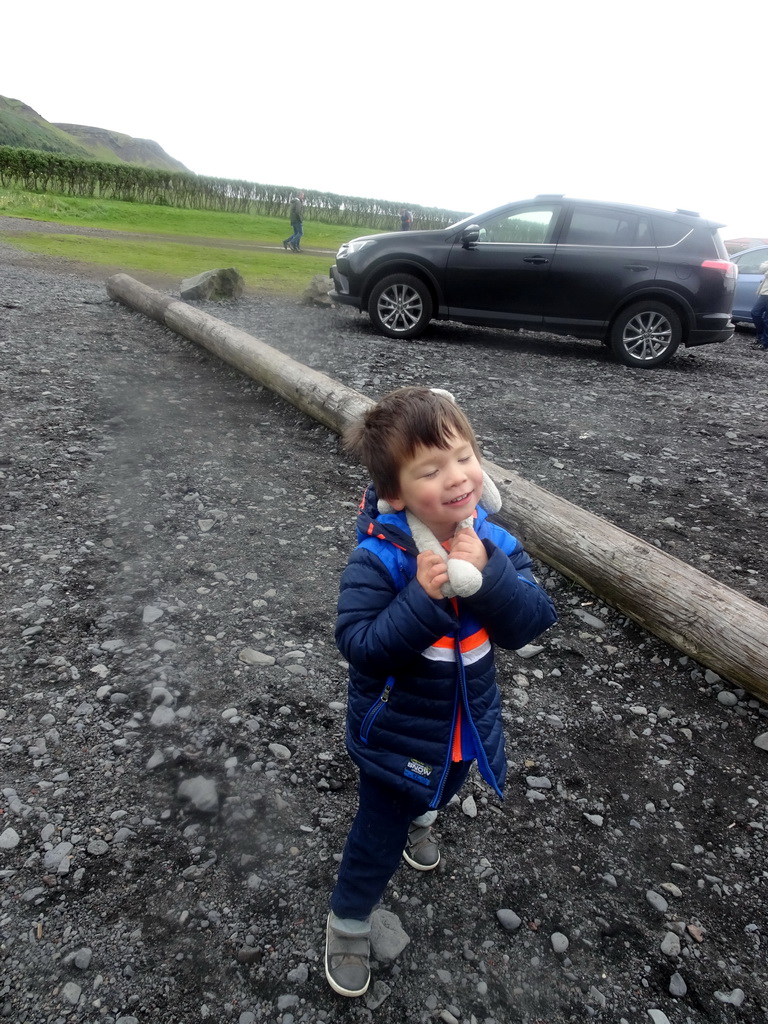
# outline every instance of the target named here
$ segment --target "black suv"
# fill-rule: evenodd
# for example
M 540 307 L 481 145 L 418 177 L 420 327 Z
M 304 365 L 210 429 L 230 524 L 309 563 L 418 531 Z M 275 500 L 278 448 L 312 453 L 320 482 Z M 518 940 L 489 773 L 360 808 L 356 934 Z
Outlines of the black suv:
M 377 331 L 392 337 L 409 338 L 423 333 L 432 318 L 506 328 L 535 330 L 601 340 L 627 366 L 649 368 L 666 364 L 681 343 L 690 346 L 726 341 L 734 334 L 730 318 L 736 274 L 715 224 L 688 210 L 666 211 L 619 204 L 572 199 L 557 195 L 542 195 L 468 218 L 446 229 L 378 234 L 360 237 L 342 245 L 330 273 L 335 286 L 331 298 L 367 311 Z

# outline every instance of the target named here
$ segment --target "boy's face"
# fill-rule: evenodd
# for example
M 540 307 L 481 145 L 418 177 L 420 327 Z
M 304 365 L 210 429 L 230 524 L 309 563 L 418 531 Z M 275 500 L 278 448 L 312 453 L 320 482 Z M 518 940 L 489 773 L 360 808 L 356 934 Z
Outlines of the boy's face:
M 457 524 L 473 513 L 483 491 L 483 471 L 470 442 L 452 433 L 448 439 L 448 448 L 419 446 L 412 457 L 400 469 L 400 493 L 393 498 L 389 496 L 388 501 L 397 512 L 406 508 L 431 529 L 439 541 L 444 541 L 452 537 Z

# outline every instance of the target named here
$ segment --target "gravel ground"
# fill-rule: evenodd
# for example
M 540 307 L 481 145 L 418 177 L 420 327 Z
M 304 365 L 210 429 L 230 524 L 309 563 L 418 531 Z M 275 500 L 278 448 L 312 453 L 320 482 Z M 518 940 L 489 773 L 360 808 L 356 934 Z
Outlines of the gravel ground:
M 585 1020 L 687 1024 L 768 1021 L 766 866 L 768 707 L 662 643 L 543 564 L 538 570 L 562 617 L 530 659 L 499 655 L 511 778 L 502 804 L 475 774 L 440 823 L 444 861 L 432 875 L 400 869 L 384 896 L 369 997 L 346 1001 L 328 989 L 321 966 L 327 898 L 355 803 L 355 774 L 343 748 L 345 669 L 332 641 L 337 581 L 353 542 L 355 510 L 365 479 L 326 430 L 187 341 L 107 299 L 101 274 L 0 247 L 1 442 L 0 806 L 0 1015 L 19 1023 L 191 1024 L 195 1022 L 455 1022 L 546 1024 Z M 438 324 L 419 343 L 387 344 L 352 310 L 322 310 L 253 295 L 237 303 L 202 307 L 372 397 L 408 382 L 448 387 L 469 411 L 487 456 L 697 566 L 761 603 L 768 603 L 765 452 L 768 363 L 741 333 L 728 345 L 683 352 L 664 370 L 642 374 L 619 366 L 596 344 Z

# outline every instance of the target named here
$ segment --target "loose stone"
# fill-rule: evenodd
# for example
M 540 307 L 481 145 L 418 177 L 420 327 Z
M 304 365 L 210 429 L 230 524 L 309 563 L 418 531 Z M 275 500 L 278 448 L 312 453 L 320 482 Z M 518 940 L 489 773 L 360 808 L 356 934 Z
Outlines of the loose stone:
M 84 970 L 88 968 L 90 964 L 92 956 L 92 950 L 87 947 L 83 947 L 76 952 L 73 961 L 75 965 L 78 969 Z
M 404 930 L 398 917 L 392 912 L 379 909 L 373 913 L 371 921 L 371 930 L 370 939 L 372 951 L 377 958 L 387 961 L 395 960 L 410 942 L 410 938 Z
M 75 1006 L 78 1004 L 82 991 L 80 986 L 73 982 L 67 982 L 62 989 L 62 1000 L 69 1005 Z
M 682 976 L 677 971 L 670 977 L 669 987 L 669 991 L 672 996 L 679 998 L 685 996 L 687 992 L 687 985 Z
M 666 912 L 668 908 L 668 902 L 662 895 L 652 890 L 648 890 L 646 893 L 646 900 L 652 907 L 662 913 Z
M 189 801 L 194 808 L 202 813 L 211 814 L 217 813 L 219 808 L 218 792 L 215 781 L 201 776 L 196 777 L 182 781 L 178 788 L 178 795 L 180 799 Z
M 9 826 L 0 835 L 0 849 L 7 850 L 11 850 L 16 848 L 20 842 L 20 838 L 18 834 L 13 828 Z
M 251 665 L 272 666 L 276 664 L 276 659 L 270 655 L 264 654 L 254 649 L 246 647 L 240 651 L 238 657 L 240 661 L 246 664 Z
M 550 940 L 554 952 L 558 954 L 564 953 L 569 947 L 569 939 L 562 933 L 556 932 L 551 935 Z
M 158 705 L 155 709 L 150 719 L 150 725 L 156 728 L 161 728 L 173 724 L 176 718 L 176 712 L 171 708 L 164 705 Z
M 496 913 L 497 918 L 503 927 L 508 931 L 515 931 L 519 929 L 522 923 L 521 918 L 515 912 L 510 909 L 499 909 Z
M 470 818 L 475 818 L 477 815 L 477 807 L 473 796 L 470 794 L 463 800 L 461 807 L 463 813 Z
M 719 990 L 715 992 L 715 998 L 722 1003 L 739 1007 L 743 1004 L 745 996 L 743 990 L 739 988 L 735 988 L 729 992 Z

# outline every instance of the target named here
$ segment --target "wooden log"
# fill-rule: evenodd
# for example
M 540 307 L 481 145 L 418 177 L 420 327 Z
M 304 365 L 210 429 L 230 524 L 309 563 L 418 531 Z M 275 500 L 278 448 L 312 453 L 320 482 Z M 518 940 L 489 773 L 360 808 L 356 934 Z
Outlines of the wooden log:
M 258 339 L 184 302 L 170 298 L 124 274 L 119 274 L 107 279 L 106 288 L 111 298 L 137 310 L 184 336 L 196 342 L 285 399 L 338 434 L 372 404 L 368 397 L 294 360 Z
M 493 463 L 485 464 L 504 498 L 504 512 L 529 552 L 598 596 L 655 635 L 764 701 L 768 701 L 768 609 L 629 533 Z M 332 430 L 339 434 L 373 404 L 372 399 L 298 362 L 252 336 L 178 300 L 174 300 L 122 273 L 107 279 L 109 297 L 143 313 L 202 346 L 256 380 Z
M 503 499 L 503 513 L 528 551 L 628 616 L 649 631 L 732 682 L 743 686 L 760 699 L 768 702 L 768 609 L 672 556 L 595 515 L 490 462 L 485 465 L 498 486 Z

